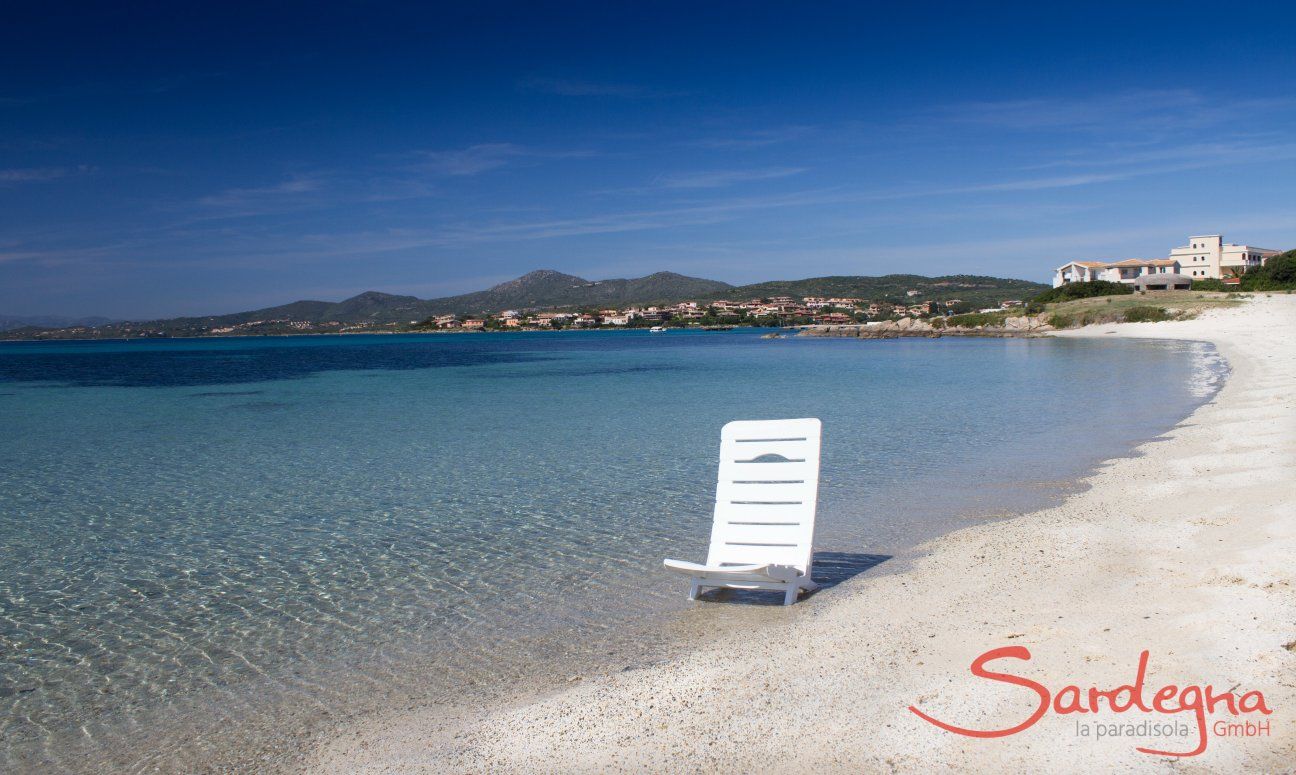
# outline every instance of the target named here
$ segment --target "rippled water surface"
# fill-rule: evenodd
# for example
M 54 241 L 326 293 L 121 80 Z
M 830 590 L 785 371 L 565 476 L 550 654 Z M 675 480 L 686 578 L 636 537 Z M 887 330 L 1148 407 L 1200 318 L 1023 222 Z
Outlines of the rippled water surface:
M 540 644 L 573 639 L 594 644 L 627 623 L 683 607 L 684 584 L 658 571 L 661 557 L 704 558 L 720 425 L 732 419 L 818 416 L 825 425 L 818 547 L 843 555 L 890 553 L 975 516 L 1030 508 L 1094 462 L 1168 428 L 1202 398 L 1209 354 L 1194 345 L 1054 340 L 760 340 L 756 331 L 725 333 L 576 333 L 449 336 L 327 337 L 0 345 L 0 769 L 94 769 L 99 762 L 194 762 L 221 743 L 220 719 L 240 723 L 259 713 L 284 735 L 313 712 L 325 713 L 407 676 L 450 691 L 544 658 Z M 273 716 L 292 706 L 292 723 Z

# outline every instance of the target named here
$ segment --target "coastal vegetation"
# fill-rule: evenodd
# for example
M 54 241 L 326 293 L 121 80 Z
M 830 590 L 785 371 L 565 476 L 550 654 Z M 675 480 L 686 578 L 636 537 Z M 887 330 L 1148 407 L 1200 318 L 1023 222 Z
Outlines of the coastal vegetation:
M 1267 291 L 1285 291 L 1296 290 L 1296 249 L 1269 258 L 1263 265 L 1251 269 L 1242 275 L 1235 284 L 1230 284 L 1218 279 L 1210 278 L 1193 281 L 1192 290 L 1199 291 L 1240 291 L 1244 292 Z
M 1163 307 L 1143 305 L 1127 308 L 1124 312 L 1124 322 L 1158 322 L 1167 320 L 1178 319 L 1182 315 L 1188 313 L 1172 313 Z
M 1138 322 L 1156 322 L 1166 320 L 1177 319 L 1164 308 L 1141 305 L 1137 307 L 1108 309 L 1093 308 L 1071 312 L 1053 312 L 1048 319 L 1049 325 L 1057 329 L 1074 328 L 1103 323 Z
M 1068 283 L 1048 290 L 1031 298 L 1031 304 L 1038 305 L 1094 297 L 1132 294 L 1133 290 L 1130 286 L 1120 283 L 1099 280 L 1095 281 Z
M 731 288 L 715 294 L 709 298 L 733 300 L 761 297 L 789 296 L 794 297 L 857 297 L 877 301 L 899 302 L 914 298 L 940 301 L 959 300 L 968 311 L 997 305 L 1007 299 L 1027 299 L 1046 289 L 1046 285 L 1025 280 L 975 275 L 952 275 L 933 277 L 909 274 L 895 274 L 879 276 L 831 276 L 792 280 L 770 281 Z
M 1203 293 L 1195 291 L 1167 291 L 1163 292 L 1126 294 L 1118 296 L 1091 297 L 1046 305 L 1049 324 L 1055 328 L 1071 328 L 1094 324 L 1129 322 L 1152 322 L 1189 319 L 1208 309 L 1235 306 L 1241 302 L 1237 293 Z
M 1156 322 L 1193 319 L 1205 309 L 1233 306 L 1241 302 L 1239 294 L 1199 293 L 1188 291 L 1167 292 L 1135 292 L 1110 296 L 1091 296 L 1039 305 L 1033 303 L 996 310 L 988 309 L 972 313 L 937 315 L 860 324 L 818 325 L 806 327 L 802 333 L 811 336 L 853 336 L 861 338 L 890 338 L 896 336 L 924 336 L 935 337 L 947 335 L 1020 337 L 1037 335 L 1050 329 L 1066 329 L 1098 324 L 1134 322 Z
M 1238 289 L 1244 291 L 1296 290 L 1296 250 L 1291 250 L 1268 259 L 1262 266 L 1254 268 L 1242 276 Z
M 1002 325 L 1009 315 L 1021 314 L 1020 310 L 1015 312 L 1004 311 L 1000 312 L 979 312 L 962 314 L 950 316 L 941 321 L 941 327 L 958 327 L 971 328 Z

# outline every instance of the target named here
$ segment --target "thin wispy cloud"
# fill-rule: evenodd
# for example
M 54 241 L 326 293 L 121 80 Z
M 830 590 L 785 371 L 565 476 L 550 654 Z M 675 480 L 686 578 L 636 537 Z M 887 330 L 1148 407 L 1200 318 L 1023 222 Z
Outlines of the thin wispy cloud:
M 103 245 L 74 247 L 46 247 L 38 245 L 29 246 L 24 249 L 0 251 L 0 264 L 32 264 L 52 268 L 68 266 L 87 267 L 107 261 L 111 262 L 118 261 L 121 266 L 127 265 L 128 259 L 117 259 L 117 251 L 126 246 L 118 243 L 112 243 Z
M 356 231 L 323 231 L 292 237 L 274 234 L 273 228 L 255 236 L 240 228 L 237 233 L 247 239 L 247 249 L 237 251 L 237 259 L 227 255 L 204 257 L 190 251 L 186 264 L 224 267 L 255 266 L 268 259 L 306 263 L 416 250 L 439 249 L 460 249 L 474 245 L 496 243 L 519 243 L 715 224 L 734 220 L 750 212 L 807 207 L 849 200 L 849 196 L 835 189 L 766 196 L 734 197 L 674 207 L 637 209 L 562 217 L 523 219 L 464 219 L 447 221 L 438 227 L 391 228 Z M 103 245 L 91 251 L 61 251 L 43 254 L 43 260 L 66 260 L 102 254 Z M 173 228 L 170 238 L 182 235 L 200 246 L 207 242 L 203 234 L 229 235 L 226 229 L 187 232 Z M 168 234 L 152 233 L 129 244 L 134 248 L 151 243 L 166 243 Z M 120 252 L 127 245 L 117 244 L 108 252 Z
M 860 201 L 881 201 L 930 198 L 969 194 L 1025 192 L 1070 188 L 1112 182 L 1127 179 L 1139 173 L 1132 172 L 1083 174 L 1019 179 L 961 185 L 895 189 L 861 194 Z
M 654 187 L 666 189 L 702 189 L 728 187 L 736 184 L 785 178 L 805 172 L 805 168 L 797 167 L 771 167 L 762 169 L 711 170 L 683 173 L 677 173 L 658 176 L 654 181 Z
M 1035 165 L 1035 169 L 1066 166 L 1092 166 L 1100 169 L 1072 174 L 1025 178 L 961 185 L 899 190 L 872 195 L 879 199 L 916 198 L 962 194 L 1026 192 L 1071 188 L 1130 180 L 1134 178 L 1174 174 L 1215 167 L 1227 167 L 1235 164 L 1288 161 L 1296 158 L 1296 143 L 1227 151 L 1221 147 L 1211 150 L 1200 148 L 1198 153 L 1183 149 L 1161 153 L 1154 151 L 1131 155 L 1123 159 L 1088 162 L 1072 160 Z M 1138 164 L 1138 162 L 1165 160 L 1160 164 Z M 1112 165 L 1126 169 L 1111 169 Z
M 1213 125 L 1236 120 L 1238 116 L 1291 107 L 1296 101 L 1288 98 L 1242 99 L 1209 98 L 1190 89 L 1136 90 L 1079 97 L 1060 98 L 1056 97 L 966 102 L 944 106 L 931 111 L 932 118 L 962 125 L 1000 130 L 1029 131 L 1070 129 L 1119 133 L 1149 129 L 1180 130 Z
M 281 200 L 319 191 L 323 186 L 323 181 L 317 177 L 302 176 L 289 179 L 273 185 L 257 187 L 233 188 L 199 199 L 199 204 L 207 207 L 229 209 L 241 209 L 270 201 Z
M 598 82 L 538 76 L 530 76 L 520 81 L 519 86 L 525 90 L 563 96 L 572 96 L 576 97 L 587 96 L 634 97 L 646 96 L 650 93 L 644 88 L 630 84 Z
M 179 220 L 154 226 L 150 231 L 183 239 L 192 227 L 206 223 L 297 214 L 334 208 L 348 201 L 359 201 L 359 195 L 352 192 L 343 192 L 336 187 L 336 181 L 323 172 L 291 176 L 278 182 L 265 185 L 232 187 L 163 210 L 163 212 L 178 212 L 183 214 Z M 221 233 L 220 239 L 230 239 L 229 233 Z M 245 230 L 252 227 L 245 224 L 241 228 Z
M 1199 99 L 1192 91 L 1144 91 L 1079 98 L 1037 98 L 960 103 L 936 109 L 936 115 L 956 123 L 1000 129 L 1023 130 L 1099 127 L 1111 127 L 1113 121 L 1125 121 L 1150 116 L 1157 117 L 1195 107 Z
M 461 149 L 434 151 L 424 151 L 417 153 L 421 158 L 418 166 L 427 171 L 437 174 L 449 176 L 471 176 L 503 167 L 518 157 L 526 155 L 527 151 L 521 146 L 510 143 L 483 143 Z
M 418 160 L 415 165 L 417 169 L 437 175 L 452 177 L 474 176 L 524 161 L 584 158 L 596 155 L 594 151 L 580 150 L 549 150 L 532 148 L 512 143 L 481 143 L 458 149 L 417 151 L 415 155 Z
M 741 131 L 726 135 L 709 136 L 687 141 L 683 145 L 700 148 L 715 149 L 755 149 L 805 138 L 815 130 L 813 126 L 801 125 L 789 126 Z
M 23 251 L 12 252 L 0 251 L 0 264 L 37 259 L 43 255 L 40 251 L 22 252 Z
M 79 166 L 77 167 L 56 167 L 22 168 L 0 169 L 0 184 L 12 184 L 51 181 L 91 171 L 89 166 Z
M 1244 139 L 1212 142 L 1196 142 L 1148 147 L 1132 150 L 1105 146 L 1076 153 L 1070 158 L 1053 160 L 1034 165 L 1029 168 L 1040 169 L 1063 167 L 1111 167 L 1164 162 L 1178 162 L 1204 166 L 1239 164 L 1290 159 L 1296 157 L 1296 143 L 1274 142 L 1269 138 Z
M 402 167 L 397 169 L 374 168 L 358 175 L 339 170 L 328 170 L 296 175 L 271 185 L 235 187 L 210 194 L 176 209 L 192 212 L 184 220 L 154 230 L 183 229 L 196 222 L 332 209 L 360 205 L 382 205 L 435 196 L 439 191 L 419 175 L 414 175 Z
M 203 82 L 225 77 L 226 73 L 219 71 L 205 71 L 201 72 L 171 73 L 142 80 L 138 83 L 133 85 L 132 89 L 145 94 L 162 94 L 186 88 L 192 88 Z
M 477 216 L 447 222 L 436 228 L 394 228 L 356 232 L 320 232 L 281 242 L 275 256 L 288 260 L 309 262 L 334 258 L 430 249 L 462 249 L 472 245 L 495 243 L 522 243 L 637 232 L 711 226 L 736 221 L 761 212 L 789 211 L 833 205 L 868 205 L 891 201 L 932 199 L 961 195 L 1026 193 L 1110 183 L 1142 175 L 1162 174 L 1195 167 L 1196 161 L 1177 164 L 1149 165 L 1123 170 L 1104 170 L 929 187 L 873 190 L 839 187 L 755 196 L 734 196 L 667 207 L 629 209 L 587 213 L 578 216 L 505 220 Z M 783 179 L 806 171 L 796 167 L 773 167 L 756 169 L 716 170 L 660 176 L 654 183 L 660 190 L 709 191 L 754 181 Z M 318 178 L 298 178 L 271 186 L 235 189 L 207 199 L 208 203 L 261 211 L 275 207 L 273 200 L 312 197 L 318 193 Z M 455 159 L 459 170 L 484 170 L 478 162 L 498 151 L 507 159 L 532 153 L 520 146 L 508 145 L 489 154 L 472 145 L 469 155 Z
M 751 212 L 807 207 L 849 200 L 853 196 L 839 190 L 825 189 L 766 196 L 734 197 L 697 204 L 674 207 L 639 209 L 548 219 L 449 223 L 439 229 L 408 229 L 346 234 L 318 234 L 311 238 L 315 244 L 331 246 L 341 254 L 359 254 L 431 247 L 458 247 L 479 243 L 543 240 L 704 225 L 729 221 Z

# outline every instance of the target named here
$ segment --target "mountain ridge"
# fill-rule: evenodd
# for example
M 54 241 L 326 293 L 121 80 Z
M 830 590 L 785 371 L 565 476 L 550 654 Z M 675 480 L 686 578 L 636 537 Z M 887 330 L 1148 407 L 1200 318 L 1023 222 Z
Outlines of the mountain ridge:
M 112 318 L 100 316 L 35 315 L 28 316 L 6 315 L 0 315 L 0 331 L 27 327 L 60 328 L 76 326 L 97 326 L 115 322 Z
M 918 300 L 959 298 L 972 303 L 996 304 L 1003 299 L 1027 297 L 1048 288 L 1043 284 L 1017 279 L 970 275 L 926 277 L 920 275 L 830 276 L 797 280 L 777 280 L 741 286 L 669 272 L 657 272 L 640 278 L 591 280 L 550 269 L 539 269 L 480 291 L 426 300 L 415 297 L 368 290 L 341 301 L 300 300 L 281 305 L 236 313 L 58 328 L 23 328 L 0 333 L 5 338 L 45 338 L 57 333 L 60 338 L 115 338 L 133 336 L 194 336 L 221 333 L 223 329 L 257 323 L 297 324 L 295 330 L 313 330 L 317 326 L 382 326 L 405 325 L 442 314 L 483 315 L 511 309 L 520 310 L 573 307 L 618 307 L 634 304 L 670 303 L 685 300 L 740 300 L 778 296 L 845 296 L 875 300 L 904 301 L 914 289 Z

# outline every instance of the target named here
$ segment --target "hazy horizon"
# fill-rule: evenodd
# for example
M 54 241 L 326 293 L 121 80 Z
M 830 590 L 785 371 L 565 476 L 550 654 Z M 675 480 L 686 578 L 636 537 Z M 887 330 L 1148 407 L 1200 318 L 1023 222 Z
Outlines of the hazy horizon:
M 166 317 L 195 317 L 216 316 L 259 309 L 276 307 L 303 301 L 318 301 L 336 303 L 369 293 L 390 293 L 379 288 L 364 288 L 339 297 L 321 298 L 293 298 L 255 307 L 203 312 L 198 312 Z M 492 289 L 497 285 L 520 279 L 537 272 L 551 271 L 592 282 L 603 282 L 640 279 L 669 271 L 648 272 L 642 275 L 621 277 L 585 277 L 549 267 L 542 267 L 485 287 L 468 289 L 460 293 L 431 297 L 418 297 L 424 300 L 432 300 Z M 0 318 L 8 317 L 27 318 L 104 318 L 96 315 L 73 315 L 56 313 L 51 314 L 15 315 L 0 314 Z M 808 276 L 804 277 L 774 277 L 753 281 L 757 283 L 771 281 L 791 281 L 812 279 L 823 276 Z M 130 320 L 143 320 L 148 318 L 137 316 L 134 318 L 126 317 L 111 319 L 115 322 Z M 739 287 L 753 283 L 727 283 L 733 287 Z M 696 279 L 717 280 L 717 278 L 699 278 L 695 276 L 680 275 Z M 418 295 L 393 293 L 389 295 L 417 296 Z M 1026 279 L 1024 278 L 999 278 L 1003 279 Z M 914 274 L 912 273 L 892 273 L 896 274 Z
M 15 9 L 3 31 L 0 157 L 0 314 L 148 319 L 248 310 L 304 299 L 343 299 L 367 290 L 432 298 L 480 290 L 541 267 L 598 280 L 671 271 L 735 284 L 830 275 L 977 274 L 1045 281 L 1066 260 L 1161 256 L 1192 234 L 1223 233 L 1229 240 L 1283 250 L 1296 244 L 1296 203 L 1285 181 L 1296 168 L 1290 57 L 1281 8 L 1232 6 L 1228 23 L 1201 30 L 1206 4 L 971 7 L 945 4 L 777 6 L 656 4 L 649 7 L 483 3 L 469 7 L 288 5 L 261 7 Z

